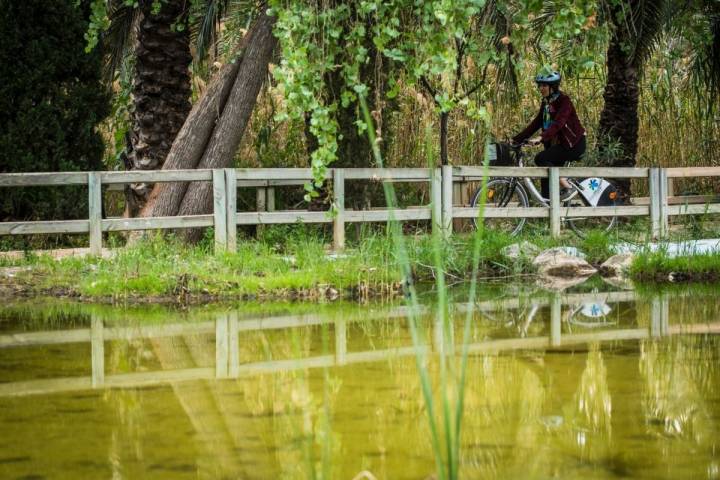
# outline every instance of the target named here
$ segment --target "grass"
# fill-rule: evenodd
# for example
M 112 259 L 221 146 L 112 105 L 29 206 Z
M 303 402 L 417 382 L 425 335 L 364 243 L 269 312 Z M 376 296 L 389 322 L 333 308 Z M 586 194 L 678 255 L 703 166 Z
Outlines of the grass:
M 611 236 L 601 231 L 591 231 L 585 238 L 580 241 L 579 249 L 586 255 L 586 260 L 593 265 L 599 265 L 613 255 L 612 246 L 613 242 Z
M 37 291 L 61 288 L 67 288 L 80 295 L 90 297 L 162 296 L 199 295 L 249 296 L 317 288 L 327 285 L 342 290 L 366 284 L 370 288 L 397 282 L 400 277 L 393 270 L 393 263 L 384 250 L 379 247 L 368 252 L 368 246 L 358 249 L 345 256 L 329 257 L 322 241 L 311 237 L 304 238 L 300 241 L 289 240 L 281 249 L 263 242 L 241 242 L 236 253 L 213 255 L 206 245 L 191 247 L 158 236 L 141 242 L 135 246 L 118 250 L 117 256 L 107 259 L 89 257 L 54 260 L 44 255 L 37 257 L 27 256 L 18 260 L 3 260 L 2 266 L 33 266 L 31 270 L 18 272 L 17 281 L 32 279 Z
M 689 281 L 712 282 L 720 280 L 720 252 L 675 257 L 671 257 L 661 250 L 656 252 L 642 252 L 634 260 L 630 268 L 630 277 L 641 282 L 670 282 Z
M 164 298 L 218 297 L 229 298 L 300 298 L 318 300 L 340 296 L 359 298 L 400 295 L 402 280 L 407 277 L 418 283 L 436 283 L 442 273 L 443 281 L 451 285 L 469 282 L 475 264 L 480 279 L 505 278 L 533 273 L 532 258 L 510 260 L 502 254 L 503 248 L 515 242 L 528 241 L 543 249 L 559 245 L 574 246 L 586 254 L 588 261 L 597 266 L 612 255 L 613 236 L 592 232 L 583 240 L 570 235 L 558 241 L 532 232 L 518 238 L 485 230 L 481 235 L 458 234 L 449 239 L 435 238 L 428 234 L 402 235 L 407 263 L 405 268 L 390 236 L 368 230 L 340 255 L 331 254 L 328 238 L 304 226 L 294 226 L 267 227 L 259 239 L 240 239 L 237 252 L 213 255 L 211 240 L 196 246 L 187 246 L 169 238 L 151 237 L 134 246 L 120 249 L 113 258 L 76 257 L 57 260 L 30 252 L 17 259 L 0 258 L 0 267 L 21 267 L 10 280 L 0 277 L 0 282 L 22 285 L 24 294 L 59 293 L 91 299 Z M 632 278 L 639 281 L 667 282 L 672 271 L 676 280 L 710 281 L 720 279 L 720 255 L 699 255 L 690 257 L 670 258 L 661 251 L 657 253 L 644 252 L 638 255 L 631 272 Z

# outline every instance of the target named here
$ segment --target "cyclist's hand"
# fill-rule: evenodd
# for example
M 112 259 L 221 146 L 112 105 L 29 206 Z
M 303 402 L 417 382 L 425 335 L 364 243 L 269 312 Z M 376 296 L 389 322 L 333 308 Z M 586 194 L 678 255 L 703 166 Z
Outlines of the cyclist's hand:
M 540 145 L 541 143 L 541 137 L 533 137 L 535 138 L 528 139 L 526 143 L 529 145 L 534 146 Z

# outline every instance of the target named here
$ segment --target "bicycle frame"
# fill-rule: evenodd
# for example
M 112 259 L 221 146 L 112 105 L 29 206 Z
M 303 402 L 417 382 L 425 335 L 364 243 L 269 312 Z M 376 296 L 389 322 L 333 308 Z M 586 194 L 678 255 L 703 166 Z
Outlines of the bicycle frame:
M 532 181 L 531 177 L 522 177 L 524 187 L 526 192 L 530 194 L 534 200 L 544 206 L 549 206 L 550 199 L 543 197 L 536 187 Z M 522 150 L 518 149 L 517 154 L 518 166 L 521 167 L 525 166 L 523 160 L 524 155 Z M 513 180 L 519 183 L 517 178 L 515 176 Z
M 523 177 L 523 184 L 526 191 L 535 201 L 546 207 L 550 205 L 550 199 L 543 197 L 541 193 L 540 193 L 530 177 Z M 523 160 L 524 155 L 521 149 L 517 151 L 518 166 L 521 167 L 525 166 Z M 579 191 L 579 188 L 575 181 L 568 179 L 568 182 L 574 187 L 576 191 Z

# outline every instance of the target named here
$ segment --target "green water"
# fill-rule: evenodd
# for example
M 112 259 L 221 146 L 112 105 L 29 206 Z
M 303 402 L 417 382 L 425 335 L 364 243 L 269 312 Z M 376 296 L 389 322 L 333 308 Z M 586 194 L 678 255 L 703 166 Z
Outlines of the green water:
M 435 472 L 427 417 L 407 322 L 399 305 L 260 305 L 218 309 L 119 308 L 37 303 L 0 308 L 0 478 L 135 478 L 351 479 L 365 470 L 379 479 L 426 479 Z M 513 290 L 500 301 L 481 304 L 473 315 L 460 459 L 461 478 L 720 478 L 720 321 L 714 294 L 671 293 L 638 299 L 628 292 L 528 296 Z M 437 349 L 439 330 L 427 314 L 421 325 L 430 350 Z M 455 341 L 461 339 L 465 305 L 455 305 Z M 437 386 L 438 356 L 432 352 L 425 362 Z

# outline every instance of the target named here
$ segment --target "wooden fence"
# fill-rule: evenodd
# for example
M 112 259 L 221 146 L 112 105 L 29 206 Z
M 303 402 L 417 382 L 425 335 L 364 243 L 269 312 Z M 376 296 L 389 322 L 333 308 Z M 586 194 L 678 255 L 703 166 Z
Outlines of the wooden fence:
M 453 219 L 478 217 L 480 209 L 457 204 L 454 185 L 487 177 L 517 177 L 550 178 L 550 207 L 502 208 L 485 208 L 484 217 L 506 217 L 548 218 L 551 235 L 560 235 L 561 218 L 597 216 L 650 216 L 652 237 L 661 238 L 667 233 L 668 217 L 674 215 L 720 213 L 720 199 L 713 197 L 677 197 L 669 194 L 673 178 L 720 176 L 720 167 L 664 168 L 619 168 L 567 167 L 561 168 L 444 166 L 440 168 L 394 168 L 384 169 L 362 168 L 328 169 L 325 179 L 332 183 L 333 199 L 336 210 L 334 215 L 321 211 L 295 210 L 275 211 L 274 189 L 279 186 L 303 184 L 313 179 L 311 169 L 295 168 L 223 169 L 108 172 L 14 173 L 0 175 L 0 187 L 88 185 L 89 213 L 87 220 L 0 222 L 0 235 L 78 233 L 88 233 L 91 254 L 100 254 L 102 246 L 102 232 L 214 227 L 216 251 L 235 250 L 237 225 L 255 225 L 291 223 L 333 223 L 334 249 L 341 250 L 345 245 L 345 223 L 429 220 L 447 236 L 452 233 Z M 133 183 L 188 182 L 195 181 L 212 182 L 214 195 L 212 214 L 143 218 L 102 218 L 102 186 Z M 649 197 L 628 205 L 609 207 L 566 207 L 561 204 L 559 194 L 559 178 L 564 177 L 595 177 L 610 178 L 642 178 L 648 181 Z M 345 209 L 345 184 L 347 180 L 381 182 L 430 182 L 430 205 L 409 208 L 358 210 Z M 257 212 L 237 212 L 237 188 L 252 187 L 257 189 Z

